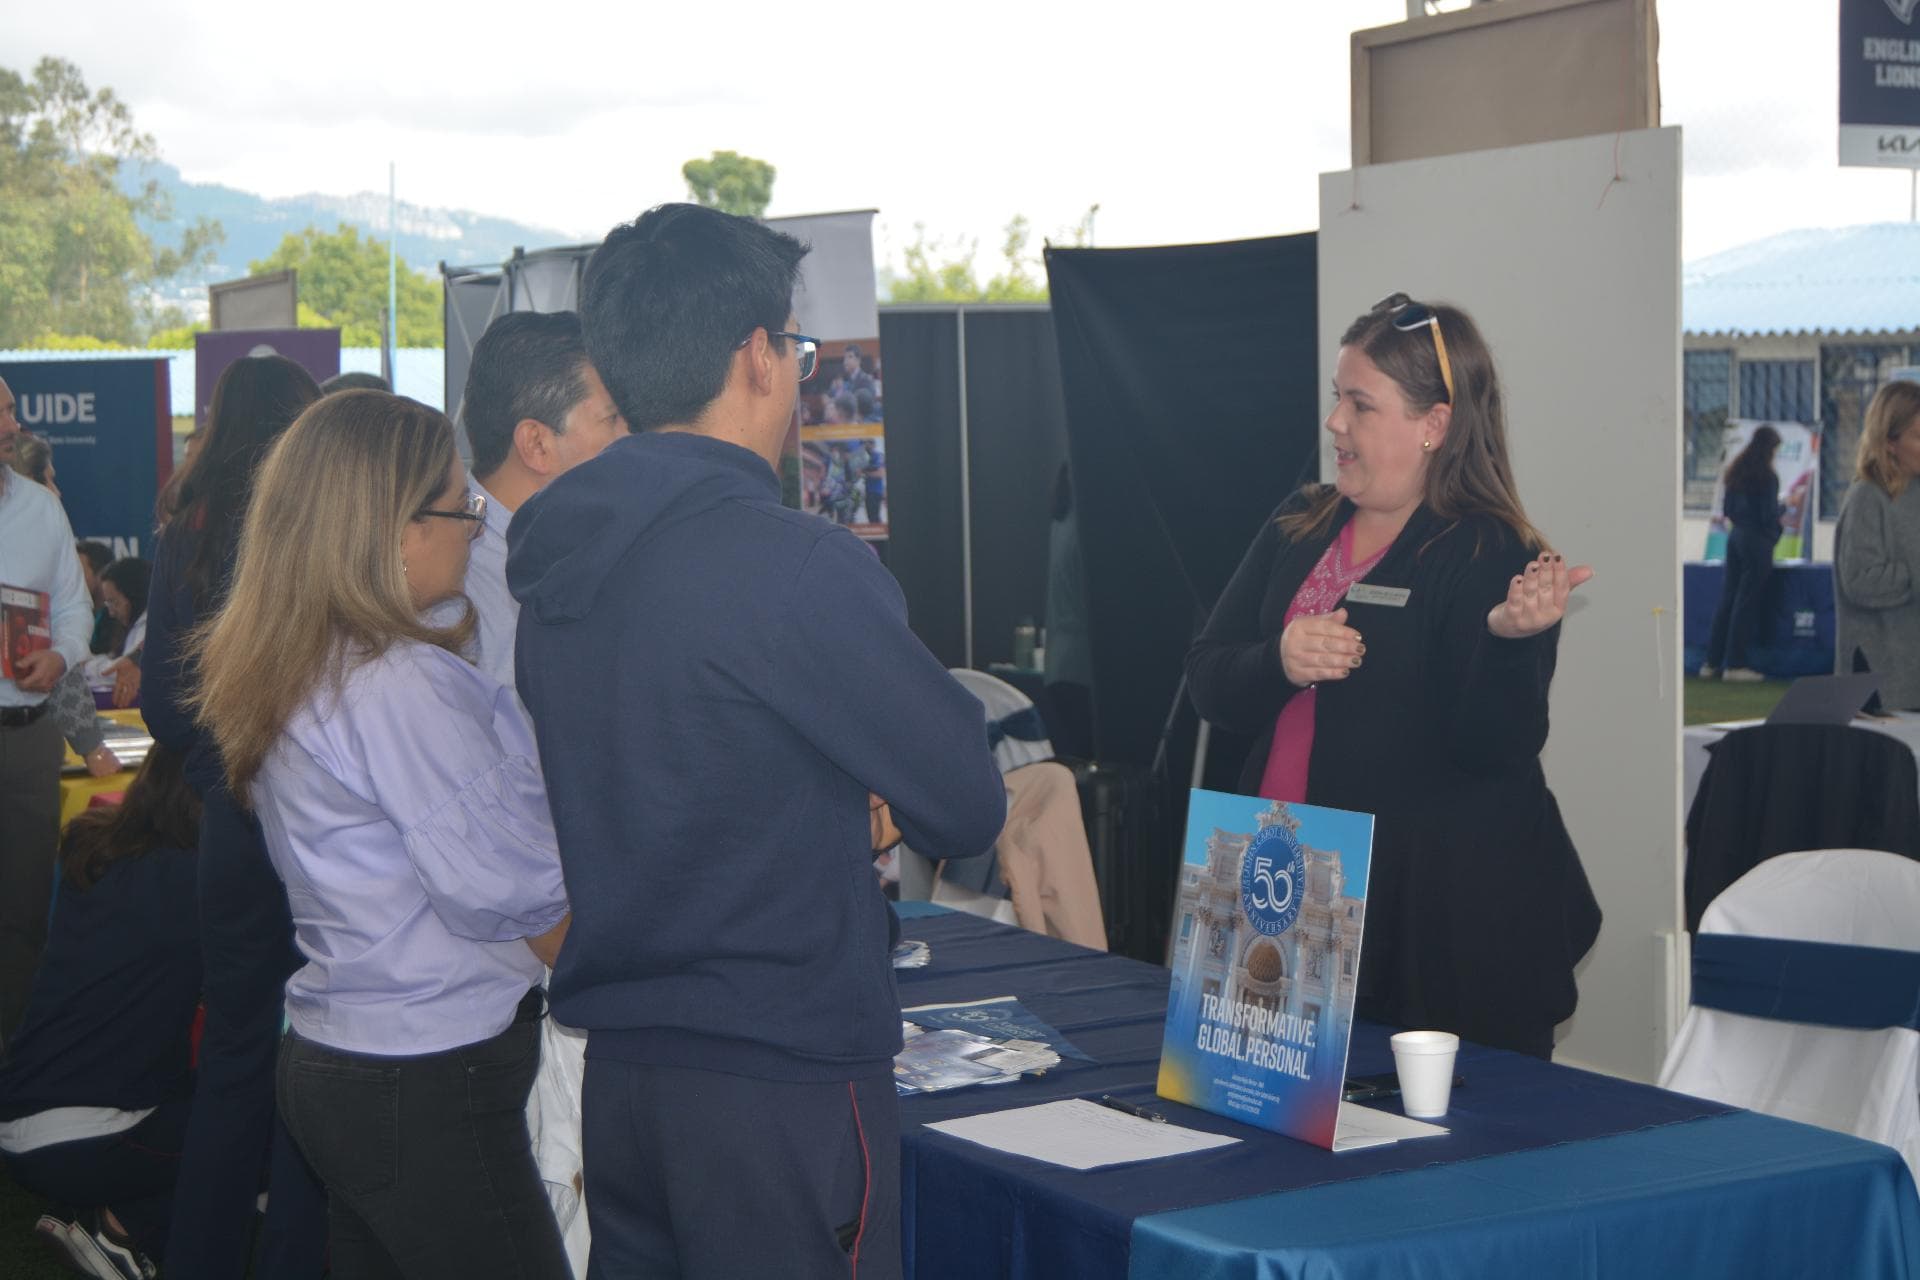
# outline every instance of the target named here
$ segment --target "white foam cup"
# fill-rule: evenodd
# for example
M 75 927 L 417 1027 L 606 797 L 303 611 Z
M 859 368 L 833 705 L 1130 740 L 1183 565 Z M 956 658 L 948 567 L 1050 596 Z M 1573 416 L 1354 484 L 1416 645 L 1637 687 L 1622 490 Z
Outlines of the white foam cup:
M 1441 1031 L 1413 1030 L 1394 1034 L 1391 1039 L 1405 1115 L 1417 1118 L 1437 1118 L 1447 1115 L 1459 1041 L 1458 1035 Z

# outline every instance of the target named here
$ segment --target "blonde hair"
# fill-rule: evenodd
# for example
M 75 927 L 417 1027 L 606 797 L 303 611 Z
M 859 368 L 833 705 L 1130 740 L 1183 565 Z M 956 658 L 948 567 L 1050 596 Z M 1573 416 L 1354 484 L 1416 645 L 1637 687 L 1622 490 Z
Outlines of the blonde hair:
M 241 529 L 238 556 L 225 604 L 191 636 L 188 651 L 200 675 L 189 704 L 220 747 L 232 793 L 246 805 L 249 789 L 290 718 L 316 693 L 337 688 L 351 666 L 378 656 L 397 640 L 415 640 L 458 652 L 474 631 L 471 606 L 458 625 L 439 629 L 421 621 L 410 596 L 400 553 L 407 524 L 440 493 L 457 458 L 454 431 L 445 415 L 417 402 L 379 391 L 355 390 L 324 397 L 305 410 L 273 445 L 257 475 Z
M 1892 381 L 1882 386 L 1875 394 L 1866 413 L 1856 461 L 1856 478 L 1876 485 L 1892 497 L 1899 497 L 1911 479 L 1893 457 L 1893 443 L 1904 431 L 1914 429 L 1916 419 L 1920 417 L 1920 384 L 1904 381 Z
M 1342 336 L 1341 345 L 1356 347 L 1399 387 L 1410 412 L 1418 417 L 1439 403 L 1451 403 L 1449 428 L 1427 461 L 1423 502 L 1433 513 L 1449 523 L 1473 515 L 1487 515 L 1507 525 L 1525 546 L 1535 550 L 1545 548 L 1545 540 L 1528 520 L 1518 495 L 1508 451 L 1504 400 L 1491 352 L 1471 318 L 1464 311 L 1446 304 L 1427 304 L 1443 333 L 1455 390 L 1450 398 L 1432 331 L 1426 324 L 1402 331 L 1392 323 L 1407 299 L 1397 294 L 1356 320 Z M 1330 526 L 1341 497 L 1330 484 L 1315 492 L 1305 508 L 1279 518 L 1280 528 L 1295 542 L 1318 534 Z

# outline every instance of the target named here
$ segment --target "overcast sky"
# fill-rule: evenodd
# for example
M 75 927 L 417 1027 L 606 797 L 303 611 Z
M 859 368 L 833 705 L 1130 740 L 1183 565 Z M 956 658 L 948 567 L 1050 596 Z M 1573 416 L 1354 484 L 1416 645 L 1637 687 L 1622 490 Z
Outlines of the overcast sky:
M 919 222 L 934 239 L 978 238 L 987 268 L 1006 220 L 1024 212 L 1039 235 L 1061 235 L 1097 202 L 1096 241 L 1104 246 L 1206 241 L 1313 229 L 1319 173 L 1349 167 L 1349 31 L 1404 19 L 1405 0 L 1197 0 L 1155 6 L 1033 0 L 941 6 L 847 0 L 816 6 L 738 0 L 722 5 L 346 1 L 301 10 L 225 0 L 87 0 L 85 6 L 8 4 L 5 64 L 23 72 L 43 53 L 74 60 L 94 86 L 113 86 L 185 177 L 272 195 L 384 191 L 390 158 L 406 201 L 505 215 L 587 240 L 654 203 L 685 196 L 679 165 L 720 148 L 765 158 L 778 166 L 773 215 L 878 207 L 881 258 L 894 261 Z M 1788 229 L 1908 218 L 1907 173 L 1839 168 L 1835 162 L 1837 21 L 1832 0 L 1667 0 L 1660 6 L 1664 122 L 1685 126 L 1684 256 L 1689 259 Z

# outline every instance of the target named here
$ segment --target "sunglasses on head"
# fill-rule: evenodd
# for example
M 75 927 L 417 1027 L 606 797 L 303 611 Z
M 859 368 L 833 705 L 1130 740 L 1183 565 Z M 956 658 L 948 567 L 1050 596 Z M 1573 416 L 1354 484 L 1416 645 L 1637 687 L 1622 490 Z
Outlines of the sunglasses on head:
M 1436 313 L 1424 304 L 1416 302 L 1404 293 L 1396 293 L 1372 307 L 1372 313 L 1388 312 L 1394 329 L 1403 332 L 1412 332 L 1424 327 L 1431 332 L 1449 405 L 1453 403 L 1455 395 L 1454 382 L 1443 331 Z

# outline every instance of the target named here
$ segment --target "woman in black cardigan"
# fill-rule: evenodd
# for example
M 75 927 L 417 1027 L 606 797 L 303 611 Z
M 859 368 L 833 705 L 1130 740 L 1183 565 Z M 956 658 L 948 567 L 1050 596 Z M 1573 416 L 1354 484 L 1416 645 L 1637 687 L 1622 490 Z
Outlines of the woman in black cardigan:
M 1601 916 L 1540 765 L 1558 635 L 1569 592 L 1592 575 L 1547 550 L 1519 503 L 1506 448 L 1503 401 L 1490 354 L 1468 315 L 1450 306 L 1426 307 L 1397 294 L 1354 323 L 1342 338 L 1328 428 L 1336 450 L 1337 481 L 1292 495 L 1263 527 L 1186 659 L 1194 703 L 1209 722 L 1258 737 L 1240 783 L 1245 793 L 1371 813 L 1376 821 L 1358 1002 L 1360 1016 L 1390 1024 L 1448 1029 L 1478 1042 L 1550 1057 L 1555 1026 L 1575 1010 L 1574 967 L 1596 938 Z

